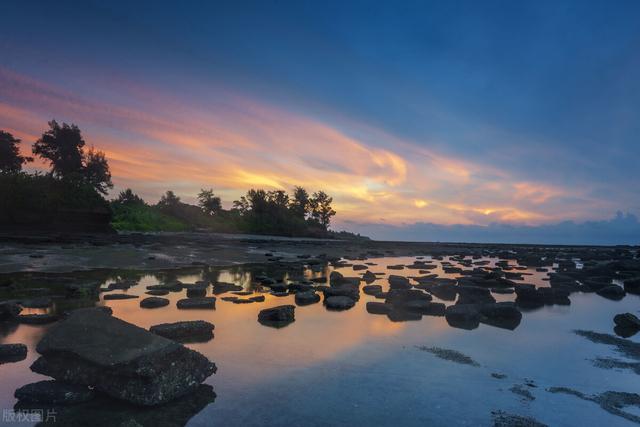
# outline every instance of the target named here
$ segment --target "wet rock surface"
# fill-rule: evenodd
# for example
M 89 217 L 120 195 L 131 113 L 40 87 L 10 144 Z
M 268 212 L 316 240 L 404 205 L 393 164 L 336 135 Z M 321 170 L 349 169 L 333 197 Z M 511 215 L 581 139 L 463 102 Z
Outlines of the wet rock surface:
M 41 381 L 23 386 L 19 388 L 15 391 L 15 396 L 21 403 L 40 404 L 67 405 L 82 403 L 90 400 L 95 397 L 95 392 L 88 387 L 81 385 L 65 383 L 53 380 L 55 381 Z
M 278 327 L 283 326 L 295 321 L 295 306 L 291 305 L 282 305 L 266 309 L 260 311 L 258 315 L 258 320 L 262 325 Z
M 200 354 L 177 343 L 96 310 L 86 310 L 73 314 L 52 328 L 39 343 L 36 349 L 42 356 L 34 362 L 31 368 L 34 372 L 49 376 L 66 383 L 90 386 L 113 397 L 141 405 L 156 405 L 164 403 L 195 390 L 198 384 L 215 372 L 216 366 Z
M 215 328 L 212 323 L 202 320 L 198 320 L 194 321 L 185 321 L 155 325 L 150 327 L 150 332 L 163 337 L 181 342 L 198 342 L 207 341 L 213 338 L 213 332 Z
M 17 362 L 25 359 L 27 354 L 27 349 L 26 345 L 22 344 L 0 344 L 0 364 L 4 363 L 8 363 Z

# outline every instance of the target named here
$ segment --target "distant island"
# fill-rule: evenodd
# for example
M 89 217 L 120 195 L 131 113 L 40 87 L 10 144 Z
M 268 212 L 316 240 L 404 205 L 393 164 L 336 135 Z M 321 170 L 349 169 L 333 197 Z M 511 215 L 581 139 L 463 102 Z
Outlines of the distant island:
M 212 189 L 202 189 L 197 196 L 198 205 L 185 204 L 173 191 L 168 190 L 155 205 L 147 203 L 131 189 L 123 190 L 114 200 L 106 200 L 108 190 L 114 188 L 107 158 L 104 153 L 92 147 L 88 149 L 78 126 L 53 120 L 48 123 L 49 128 L 32 146 L 33 154 L 50 164 L 49 172 L 26 173 L 22 168 L 35 158 L 20 155 L 19 145 L 21 141 L 8 132 L 0 130 L 0 230 L 4 232 L 40 232 L 44 231 L 81 232 L 137 231 L 144 232 L 177 231 L 203 231 L 233 233 L 267 234 L 296 237 L 340 238 L 361 238 L 353 233 L 329 231 L 331 220 L 336 213 L 332 206 L 333 198 L 321 190 L 311 194 L 305 189 L 297 185 L 290 194 L 282 190 L 249 189 L 245 195 L 234 201 L 231 209 L 223 209 L 221 200 Z

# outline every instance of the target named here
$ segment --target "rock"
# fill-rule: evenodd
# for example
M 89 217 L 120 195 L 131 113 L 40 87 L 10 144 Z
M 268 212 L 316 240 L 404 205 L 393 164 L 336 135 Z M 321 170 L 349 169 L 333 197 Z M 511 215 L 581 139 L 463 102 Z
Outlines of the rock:
M 333 310 L 346 310 L 353 307 L 355 304 L 355 300 L 347 296 L 329 296 L 331 297 L 325 298 L 324 303 L 327 308 Z
M 498 302 L 500 303 L 488 304 L 484 304 L 480 306 L 480 312 L 482 316 L 481 322 L 489 325 L 511 330 L 515 329 L 520 324 L 522 317 L 521 313 L 512 302 Z
M 625 329 L 640 330 L 640 319 L 636 316 L 631 313 L 626 313 L 622 314 L 619 314 L 614 317 L 614 323 L 619 327 Z
M 407 311 L 418 313 L 424 315 L 440 316 L 444 316 L 446 307 L 443 303 L 436 303 L 425 300 L 415 300 L 406 302 L 403 307 Z
M 454 301 L 457 295 L 457 286 L 450 284 L 437 284 L 427 289 L 429 292 L 438 298 L 442 300 L 449 301 Z
M 640 278 L 636 278 L 632 279 L 628 279 L 624 281 L 624 290 L 628 293 L 633 294 L 640 295 Z
M 300 306 L 309 305 L 320 301 L 320 295 L 313 291 L 307 291 L 305 292 L 299 292 L 295 294 L 295 303 Z
M 118 294 L 110 294 L 104 295 L 103 299 L 106 301 L 107 300 L 116 300 L 135 299 L 140 297 L 137 295 L 121 293 L 116 293 Z
M 432 300 L 432 296 L 418 289 L 391 289 L 387 294 L 385 302 L 399 307 L 403 306 L 410 301 L 424 301 L 428 302 Z
M 69 318 L 52 327 L 35 348 L 42 356 L 30 367 L 33 371 L 67 383 L 91 386 L 107 395 L 139 405 L 149 406 L 165 403 L 195 390 L 201 382 L 216 371 L 215 365 L 202 355 L 179 344 L 119 319 L 96 310 L 86 310 L 71 314 Z
M 455 304 L 457 305 L 452 305 L 446 308 L 445 315 L 447 322 L 450 326 L 469 330 L 478 328 L 481 316 L 477 305 L 473 304 Z
M 395 308 L 386 315 L 390 320 L 394 322 L 415 321 L 421 320 L 422 316 L 420 313 L 407 311 L 402 309 Z
M 325 299 L 330 297 L 337 296 L 345 296 L 350 298 L 356 301 L 360 298 L 358 286 L 347 284 L 342 284 L 334 286 L 322 289 Z
M 625 297 L 626 293 L 623 288 L 617 285 L 610 285 L 600 289 L 596 291 L 597 294 L 605 298 L 613 300 L 619 300 Z
M 264 302 L 265 300 L 265 296 L 263 295 L 257 295 L 249 298 L 249 300 L 256 302 Z
M 388 314 L 393 310 L 393 306 L 390 304 L 378 302 L 367 302 L 366 307 L 367 312 L 371 314 L 384 314 L 384 315 Z
M 206 287 L 191 287 L 193 288 L 188 288 L 186 294 L 188 298 L 198 298 L 205 297 L 207 292 L 207 291 Z
M 367 270 L 363 275 L 363 279 L 366 283 L 370 283 L 374 282 L 377 278 L 377 276 L 373 273 L 371 271 Z
M 495 298 L 491 295 L 490 289 L 482 287 L 476 286 L 468 286 L 458 286 L 457 289 L 459 296 L 456 304 L 479 304 L 494 303 L 496 302 Z
M 55 322 L 60 319 L 57 315 L 51 314 L 28 314 L 24 315 L 20 315 L 15 318 L 20 323 L 24 324 L 41 325 Z
M 202 297 L 200 298 L 192 298 L 182 299 L 177 302 L 177 309 L 215 309 L 216 297 Z
M 4 363 L 17 362 L 25 359 L 27 354 L 27 349 L 26 345 L 22 344 L 0 344 L 0 364 Z
M 22 403 L 44 404 L 57 405 L 68 405 L 81 403 L 93 399 L 95 395 L 94 391 L 83 385 L 69 384 L 57 381 L 47 380 L 29 384 L 18 388 L 13 395 Z
M 145 293 L 149 295 L 156 296 L 165 296 L 169 294 L 170 292 L 167 290 L 161 290 L 155 289 L 157 290 L 150 290 L 146 292 Z
M 396 275 L 390 275 L 388 278 L 389 286 L 390 284 L 390 289 L 410 289 L 411 285 L 409 281 L 410 280 L 405 277 Z
M 140 301 L 140 307 L 143 308 L 156 308 L 163 307 L 169 305 L 170 301 L 168 299 L 159 297 L 147 297 Z
M 382 290 L 382 286 L 380 285 L 364 285 L 362 289 L 363 292 L 368 295 L 374 295 L 378 294 L 383 291 Z
M 368 266 L 366 265 L 360 264 L 356 264 L 352 266 L 352 269 L 355 271 L 367 270 Z
M 212 293 L 215 295 L 221 294 L 226 292 L 237 291 L 242 291 L 244 287 L 230 283 L 222 282 L 217 282 L 212 285 Z
M 279 327 L 287 325 L 295 320 L 295 306 L 291 305 L 282 305 L 266 309 L 260 311 L 258 317 L 258 322 L 266 326 L 270 326 Z
M 336 285 L 342 283 L 344 276 L 340 273 L 336 271 L 332 271 L 330 274 L 329 279 L 329 283 L 331 286 Z
M 16 318 L 20 313 L 22 309 L 18 304 L 11 302 L 2 302 L 0 305 L 0 321 L 9 320 Z
M 214 324 L 201 320 L 196 320 L 194 321 L 184 321 L 172 323 L 167 323 L 151 326 L 149 330 L 153 333 L 162 337 L 182 342 L 188 341 L 192 342 L 196 341 L 200 342 L 207 341 L 213 338 Z
M 248 304 L 253 303 L 256 301 L 249 299 L 241 299 L 239 298 L 232 301 L 235 304 Z

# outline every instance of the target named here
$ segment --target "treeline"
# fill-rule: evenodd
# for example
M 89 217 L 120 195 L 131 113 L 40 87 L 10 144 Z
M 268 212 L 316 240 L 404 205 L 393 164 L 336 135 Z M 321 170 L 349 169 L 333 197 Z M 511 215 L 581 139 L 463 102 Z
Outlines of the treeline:
M 33 157 L 20 155 L 19 145 L 21 141 L 8 132 L 0 130 L 0 225 L 31 224 L 52 224 L 65 229 L 65 222 L 81 220 L 110 222 L 115 229 L 133 231 L 184 231 L 201 229 L 219 232 L 269 234 L 291 236 L 330 237 L 329 225 L 336 212 L 332 207 L 333 199 L 323 191 L 311 193 L 301 187 L 295 187 L 291 194 L 281 190 L 268 191 L 253 188 L 233 203 L 231 209 L 224 209 L 221 199 L 212 189 L 202 189 L 197 198 L 197 205 L 184 203 L 171 191 L 167 191 L 156 204 L 149 204 L 130 189 L 123 191 L 113 200 L 108 201 L 104 198 L 113 186 L 108 162 L 104 153 L 93 148 L 87 149 L 79 127 L 53 121 L 48 123 L 48 128 L 32 146 L 33 155 L 49 163 L 50 169 L 47 173 L 27 173 L 22 170 L 25 164 L 34 161 Z

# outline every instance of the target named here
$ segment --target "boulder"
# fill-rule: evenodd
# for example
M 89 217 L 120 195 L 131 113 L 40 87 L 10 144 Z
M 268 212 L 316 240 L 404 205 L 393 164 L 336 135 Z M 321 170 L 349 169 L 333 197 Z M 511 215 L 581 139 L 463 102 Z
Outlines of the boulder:
M 270 326 L 279 327 L 284 326 L 294 321 L 295 321 L 295 305 L 282 305 L 266 309 L 260 311 L 258 317 L 258 322 L 266 326 Z
M 393 306 L 390 304 L 378 302 L 367 302 L 366 307 L 367 312 L 371 314 L 384 314 L 384 315 L 388 314 L 393 310 Z
M 445 313 L 445 317 L 449 325 L 453 327 L 470 330 L 478 327 L 480 321 L 481 315 L 477 305 L 473 304 L 455 304 L 457 305 L 452 305 L 446 308 Z
M 316 303 L 320 301 L 320 295 L 313 291 L 306 291 L 304 292 L 297 292 L 295 295 L 295 303 L 300 306 L 308 305 L 311 304 Z
M 190 287 L 192 288 L 188 288 L 186 294 L 188 298 L 198 298 L 205 297 L 207 292 L 207 288 L 205 287 Z
M 394 322 L 415 321 L 421 320 L 422 316 L 420 313 L 415 312 L 407 311 L 403 309 L 399 309 L 394 307 L 394 309 L 389 312 L 387 316 L 390 320 Z
M 631 313 L 626 313 L 622 314 L 619 314 L 614 317 L 614 323 L 619 327 L 625 329 L 640 330 L 640 319 L 636 316 Z
M 242 291 L 244 287 L 231 283 L 221 282 L 217 282 L 212 285 L 212 292 L 214 295 L 218 295 L 224 293 L 234 291 Z
M 440 316 L 445 316 L 445 306 L 443 303 L 439 303 L 431 302 L 427 300 L 413 300 L 405 303 L 403 307 L 407 311 L 418 313 L 423 315 Z
M 4 363 L 17 362 L 25 359 L 27 354 L 27 349 L 26 345 L 22 344 L 0 344 L 0 364 Z
M 628 293 L 633 294 L 640 295 L 640 278 L 636 278 L 632 279 L 628 279 L 624 281 L 624 290 Z
M 215 327 L 212 323 L 201 320 L 196 320 L 194 321 L 184 321 L 172 323 L 167 323 L 151 326 L 149 330 L 153 333 L 162 337 L 182 342 L 186 341 L 190 342 L 199 341 L 197 342 L 207 341 L 213 338 L 213 331 Z
M 60 319 L 57 315 L 48 313 L 43 314 L 22 314 L 16 317 L 16 320 L 20 323 L 24 324 L 41 325 L 52 323 Z
M 95 397 L 94 391 L 84 385 L 72 384 L 65 383 L 53 380 L 46 380 L 28 384 L 19 388 L 15 391 L 14 395 L 21 403 L 55 405 L 67 405 L 76 404 L 88 401 Z
M 362 289 L 363 292 L 368 295 L 374 295 L 378 294 L 383 291 L 382 290 L 382 286 L 380 285 L 364 285 Z
M 249 300 L 253 301 L 254 302 L 264 302 L 265 300 L 265 296 L 263 295 L 257 295 L 249 298 Z
M 337 296 L 345 296 L 350 298 L 356 301 L 360 299 L 359 291 L 359 287 L 354 285 L 346 284 L 342 284 L 340 285 L 332 286 L 322 289 L 325 299 L 330 297 Z
M 143 308 L 156 308 L 163 307 L 169 305 L 170 301 L 168 299 L 159 297 L 155 297 L 151 296 L 153 297 L 147 297 L 140 301 L 140 307 Z
M 327 308 L 331 310 L 346 310 L 353 307 L 355 304 L 355 300 L 347 296 L 330 296 L 325 298 L 324 303 Z
M 468 286 L 458 286 L 457 289 L 459 296 L 456 304 L 479 304 L 494 303 L 496 302 L 495 298 L 491 295 L 490 289 L 482 287 L 476 286 Z
M 11 320 L 18 316 L 23 309 L 17 304 L 12 302 L 2 302 L 0 305 L 0 321 Z
M 148 295 L 155 296 L 165 296 L 169 294 L 170 292 L 167 290 L 161 290 L 157 289 L 155 290 L 151 290 L 144 292 Z
M 394 275 L 390 275 L 388 278 L 389 286 L 390 284 L 390 289 L 410 289 L 411 285 L 408 278 L 402 276 Z
M 623 288 L 617 285 L 608 285 L 596 291 L 597 294 L 605 298 L 613 300 L 619 300 L 625 297 L 626 293 Z
M 371 271 L 367 270 L 363 275 L 362 277 L 363 279 L 366 283 L 370 283 L 374 282 L 377 278 L 377 276 L 373 273 Z
M 513 330 L 521 323 L 522 315 L 513 302 L 498 302 L 500 303 L 488 304 L 484 304 L 480 306 L 480 312 L 482 316 L 481 322 L 489 325 L 506 329 Z
M 42 356 L 30 367 L 33 371 L 67 383 L 89 386 L 115 398 L 125 400 L 135 404 L 149 406 L 165 403 L 195 390 L 199 384 L 216 371 L 215 365 L 198 352 L 189 349 L 176 342 L 159 336 L 122 320 L 95 310 L 74 312 L 65 320 L 52 327 L 35 348 Z
M 188 298 L 177 301 L 177 309 L 215 309 L 216 297 L 202 297 L 200 298 Z

